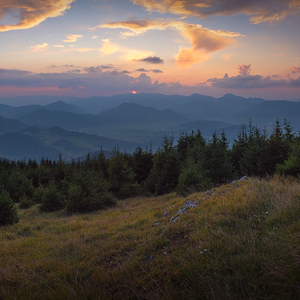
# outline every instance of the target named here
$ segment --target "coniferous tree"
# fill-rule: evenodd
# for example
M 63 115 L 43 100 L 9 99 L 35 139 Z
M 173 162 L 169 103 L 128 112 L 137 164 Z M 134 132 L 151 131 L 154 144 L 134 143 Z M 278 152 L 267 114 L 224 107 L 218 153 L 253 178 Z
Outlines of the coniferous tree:
M 127 156 L 121 153 L 118 147 L 114 147 L 111 158 L 109 160 L 109 167 L 108 171 L 109 175 L 110 190 L 117 198 L 121 199 L 130 197 L 136 195 L 138 191 L 138 186 L 135 181 L 135 177 L 134 173 L 132 169 L 128 163 Z
M 153 160 L 153 167 L 147 180 L 146 185 L 149 191 L 156 194 L 161 195 L 175 190 L 178 183 L 178 179 L 180 172 L 180 167 L 181 165 L 179 155 L 174 146 L 173 145 L 173 137 L 169 138 L 165 137 L 161 147 L 156 153 Z
M 9 225 L 18 222 L 19 219 L 17 213 L 17 209 L 14 203 L 10 197 L 7 191 L 2 191 L 0 194 L 0 226 L 3 225 Z

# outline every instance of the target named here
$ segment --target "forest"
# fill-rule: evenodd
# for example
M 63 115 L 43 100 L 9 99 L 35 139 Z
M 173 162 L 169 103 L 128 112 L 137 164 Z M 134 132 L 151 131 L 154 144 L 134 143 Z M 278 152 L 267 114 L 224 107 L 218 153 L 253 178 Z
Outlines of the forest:
M 92 157 L 89 153 L 84 160 L 67 163 L 59 156 L 57 162 L 46 158 L 38 162 L 34 160 L 21 161 L 0 160 L 0 184 L 1 188 L 0 201 L 0 225 L 12 224 L 18 221 L 18 209 L 26 209 L 38 203 L 41 212 L 49 212 L 63 210 L 68 214 L 89 212 L 102 209 L 115 205 L 116 201 L 140 195 L 144 196 L 163 195 L 175 191 L 180 195 L 187 195 L 194 192 L 207 190 L 221 184 L 231 182 L 244 176 L 251 176 L 261 178 L 271 176 L 277 173 L 288 176 L 297 176 L 300 171 L 300 136 L 294 132 L 289 121 L 285 120 L 282 126 L 277 119 L 276 125 L 270 135 L 257 129 L 250 120 L 248 125 L 242 126 L 230 146 L 224 132 L 219 135 L 214 132 L 209 140 L 205 139 L 199 130 L 188 133 L 182 133 L 176 142 L 173 137 L 165 137 L 159 149 L 154 153 L 149 149 L 143 149 L 139 147 L 131 154 L 121 152 L 117 145 L 112 150 L 111 155 L 108 159 L 102 150 L 98 156 Z

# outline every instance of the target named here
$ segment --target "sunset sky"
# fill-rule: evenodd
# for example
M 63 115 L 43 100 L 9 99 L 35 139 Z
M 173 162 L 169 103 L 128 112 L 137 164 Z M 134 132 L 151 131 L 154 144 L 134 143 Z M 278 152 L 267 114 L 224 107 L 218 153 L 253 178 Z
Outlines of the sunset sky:
M 10 0 L 0 0 L 0 97 L 27 95 L 54 95 L 87 97 L 94 96 L 105 96 L 135 91 L 156 93 L 189 95 L 196 93 L 218 97 L 228 93 L 249 97 L 261 97 L 267 99 L 300 99 L 300 0 L 165 0 Z

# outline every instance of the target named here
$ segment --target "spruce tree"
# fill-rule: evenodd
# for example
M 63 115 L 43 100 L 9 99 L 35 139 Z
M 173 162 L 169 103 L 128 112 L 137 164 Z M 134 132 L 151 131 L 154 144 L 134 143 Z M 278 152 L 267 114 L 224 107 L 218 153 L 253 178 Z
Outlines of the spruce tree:
M 11 199 L 7 191 L 2 191 L 0 195 L 0 226 L 5 225 L 9 225 L 18 222 L 19 219 L 17 213 L 17 209 L 15 205 Z

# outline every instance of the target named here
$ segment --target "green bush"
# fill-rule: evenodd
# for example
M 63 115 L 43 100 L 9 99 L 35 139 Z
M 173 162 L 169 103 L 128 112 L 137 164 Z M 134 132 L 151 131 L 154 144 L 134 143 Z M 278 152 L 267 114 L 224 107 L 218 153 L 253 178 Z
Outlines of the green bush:
M 293 145 L 292 150 L 292 151 L 289 157 L 285 160 L 283 164 L 279 164 L 276 166 L 276 170 L 280 175 L 291 176 L 299 176 L 300 174 L 300 142 L 297 142 Z
M 0 225 L 6 225 L 16 223 L 18 222 L 17 209 L 15 205 L 11 199 L 9 195 L 6 191 L 5 191 L 0 194 Z
M 42 199 L 40 209 L 41 211 L 48 212 L 57 211 L 63 209 L 65 205 L 65 202 L 63 197 L 56 187 L 55 184 L 51 183 L 48 187 L 44 189 L 42 195 Z
M 25 196 L 24 195 L 21 199 L 19 204 L 19 208 L 24 209 L 25 209 L 29 208 L 35 204 L 33 200 Z
M 91 171 L 86 171 L 82 176 L 78 176 L 73 184 L 71 184 L 68 190 L 68 195 L 66 207 L 67 211 L 71 213 L 78 212 L 88 212 L 103 209 L 116 203 L 116 198 L 108 191 L 109 185 L 107 180 L 100 173 Z
M 205 176 L 205 175 L 200 165 L 201 164 L 195 164 L 191 161 L 182 171 L 180 174 L 178 181 L 177 189 L 177 193 L 181 195 L 186 195 L 195 192 L 205 190 L 211 188 L 212 184 L 209 178 Z

